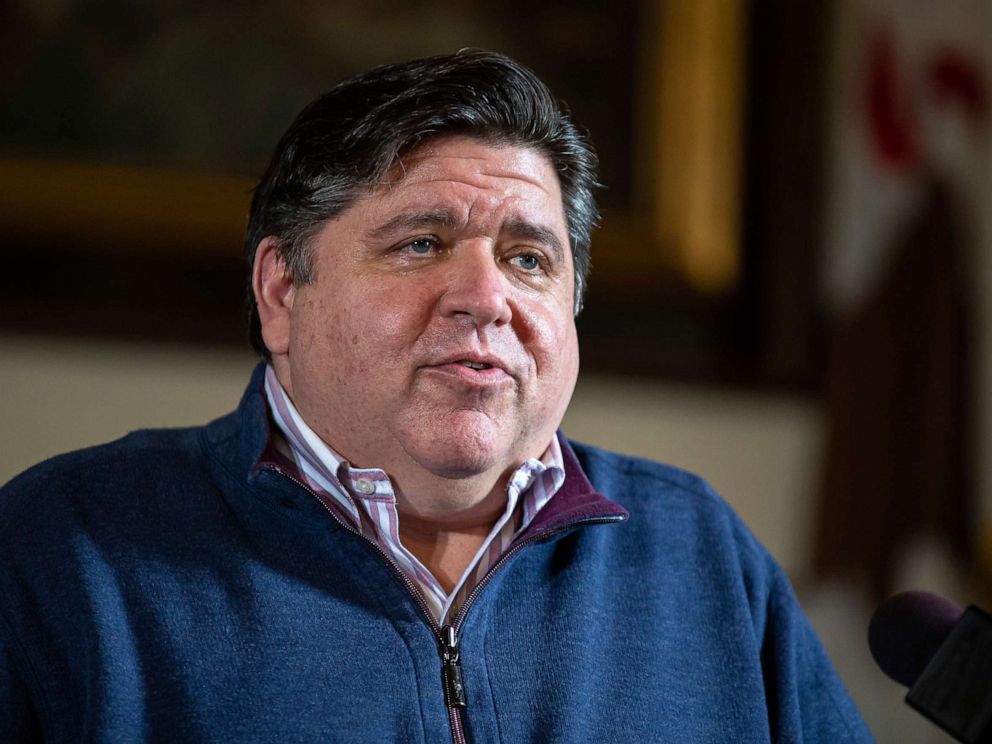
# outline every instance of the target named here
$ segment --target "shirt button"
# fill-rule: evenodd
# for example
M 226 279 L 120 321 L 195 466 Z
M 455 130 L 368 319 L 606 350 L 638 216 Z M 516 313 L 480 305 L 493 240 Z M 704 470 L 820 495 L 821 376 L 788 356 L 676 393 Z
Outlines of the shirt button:
M 357 480 L 355 484 L 358 491 L 363 494 L 370 495 L 375 492 L 375 486 L 374 482 L 368 479 L 363 478 Z

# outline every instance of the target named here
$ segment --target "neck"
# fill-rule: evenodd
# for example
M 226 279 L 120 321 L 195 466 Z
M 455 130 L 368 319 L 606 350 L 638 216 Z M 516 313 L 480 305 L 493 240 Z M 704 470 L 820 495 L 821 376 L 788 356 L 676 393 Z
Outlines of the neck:
M 452 503 L 459 503 L 466 494 L 459 494 L 447 502 L 448 510 L 423 509 L 423 502 L 418 501 L 419 510 L 411 508 L 410 501 L 403 492 L 396 490 L 399 513 L 399 534 L 403 545 L 427 567 L 446 591 L 450 593 L 506 508 L 505 480 L 501 479 L 482 500 L 467 499 L 471 506 L 459 509 L 451 509 Z M 430 503 L 437 504 L 445 502 L 436 493 Z

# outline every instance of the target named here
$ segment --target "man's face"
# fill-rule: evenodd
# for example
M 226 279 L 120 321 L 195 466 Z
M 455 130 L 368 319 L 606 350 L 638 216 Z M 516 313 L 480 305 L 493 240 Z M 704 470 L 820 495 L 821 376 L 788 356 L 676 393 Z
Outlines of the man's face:
M 431 141 L 402 159 L 384 184 L 322 227 L 314 242 L 315 282 L 293 288 L 288 349 L 288 373 L 280 375 L 306 422 L 355 466 L 383 468 L 394 477 L 416 467 L 446 478 L 502 473 L 545 450 L 562 418 L 578 373 L 578 348 L 573 315 L 573 266 L 558 177 L 546 156 L 531 148 L 487 145 L 463 136 Z

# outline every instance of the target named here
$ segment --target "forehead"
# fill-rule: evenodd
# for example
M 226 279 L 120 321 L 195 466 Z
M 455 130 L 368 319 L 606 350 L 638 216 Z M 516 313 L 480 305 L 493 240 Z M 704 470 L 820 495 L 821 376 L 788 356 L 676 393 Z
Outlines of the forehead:
M 547 223 L 551 227 L 564 228 L 565 220 L 559 179 L 548 157 L 537 149 L 525 146 L 489 144 L 472 138 L 457 136 L 432 140 L 400 157 L 365 201 L 389 209 L 432 205 L 437 200 L 450 200 L 470 211 L 495 212 Z

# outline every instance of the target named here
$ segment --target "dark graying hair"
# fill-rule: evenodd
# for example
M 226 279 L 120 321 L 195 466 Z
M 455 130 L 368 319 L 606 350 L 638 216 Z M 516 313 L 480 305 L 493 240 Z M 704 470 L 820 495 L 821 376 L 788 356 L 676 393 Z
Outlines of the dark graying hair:
M 548 157 L 559 176 L 575 271 L 575 314 L 580 310 L 589 267 L 591 232 L 599 217 L 593 192 L 597 185 L 597 157 L 587 136 L 573 123 L 567 111 L 533 72 L 503 55 L 482 51 L 466 51 L 378 67 L 342 82 L 306 106 L 280 140 L 271 161 L 253 195 L 246 238 L 246 255 L 250 271 L 259 242 L 273 236 L 294 283 L 313 281 L 312 239 L 326 221 L 344 211 L 357 197 L 374 189 L 398 158 L 431 139 L 449 135 L 469 135 L 489 144 L 533 147 Z M 247 295 L 251 344 L 261 355 L 270 356 L 262 340 L 256 302 L 249 282 Z

